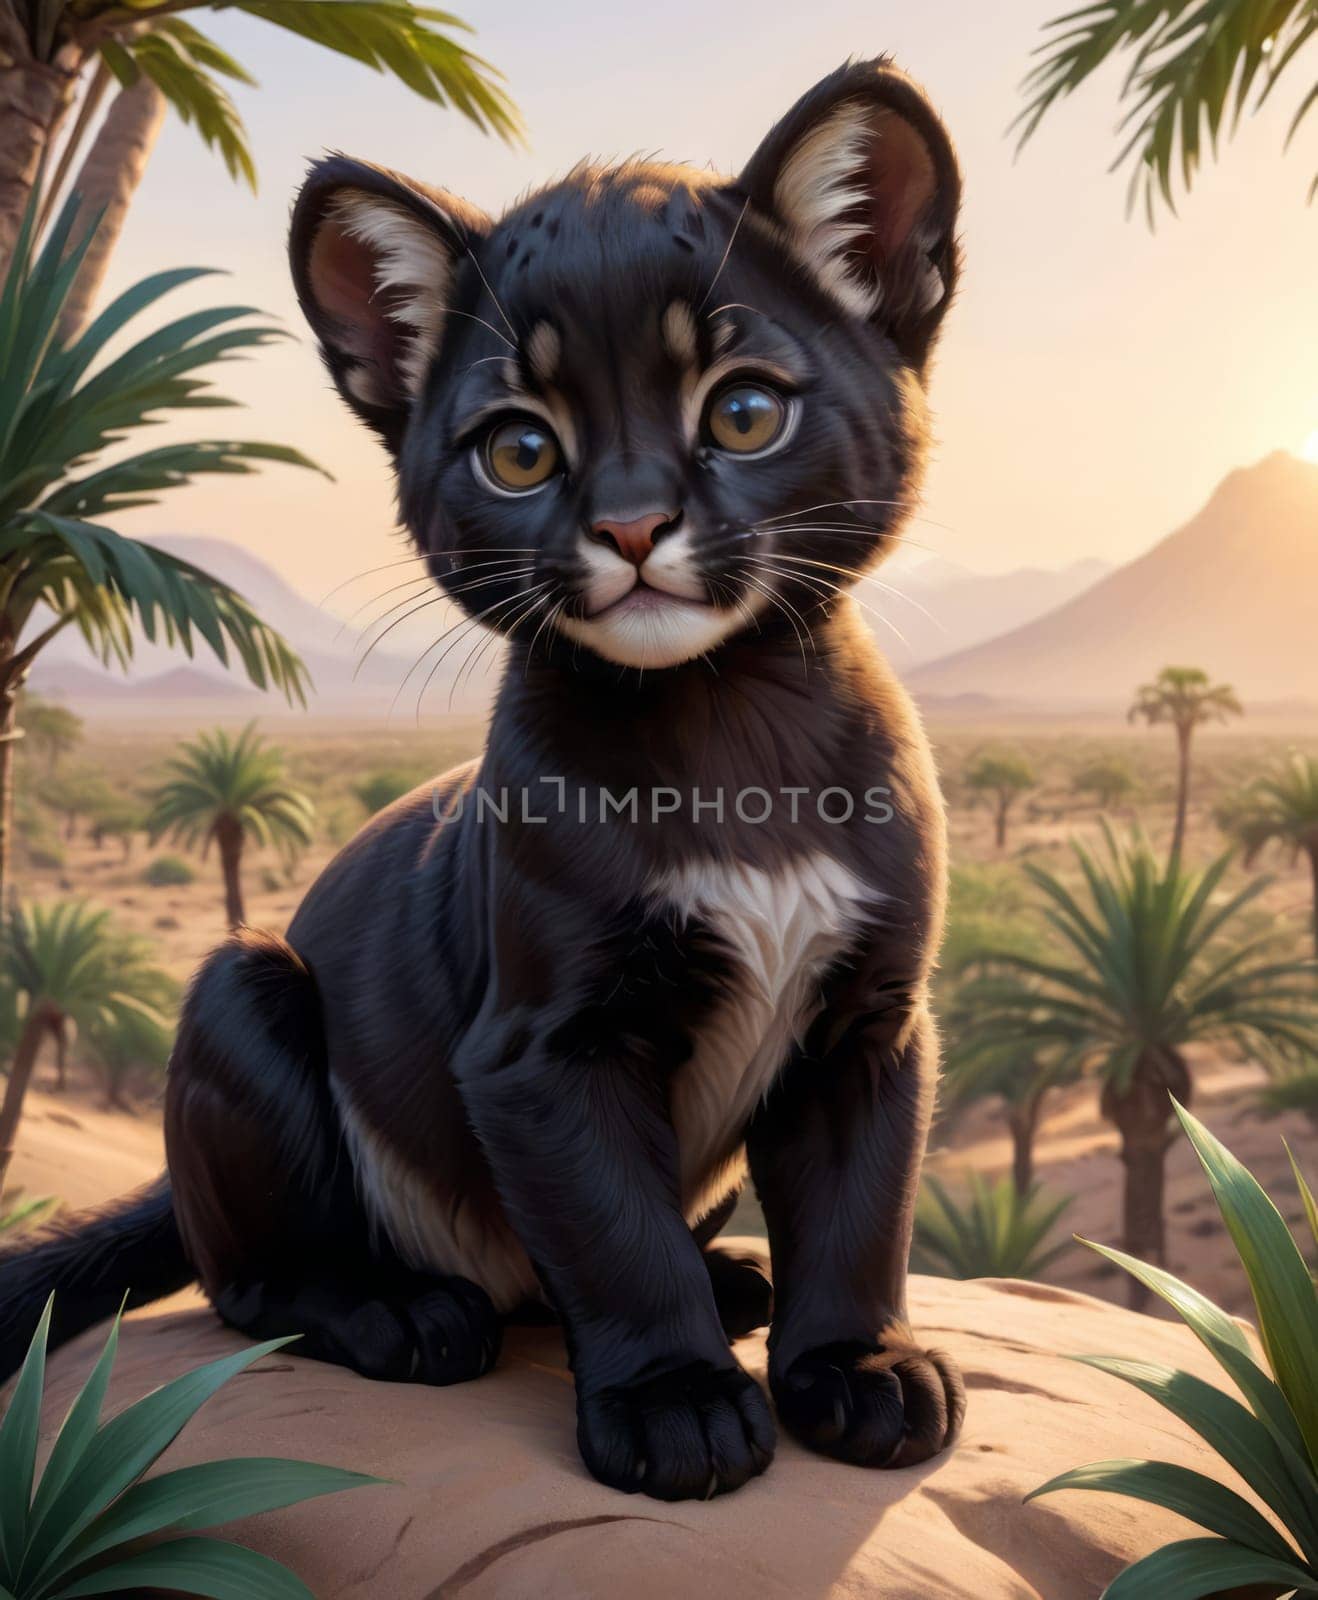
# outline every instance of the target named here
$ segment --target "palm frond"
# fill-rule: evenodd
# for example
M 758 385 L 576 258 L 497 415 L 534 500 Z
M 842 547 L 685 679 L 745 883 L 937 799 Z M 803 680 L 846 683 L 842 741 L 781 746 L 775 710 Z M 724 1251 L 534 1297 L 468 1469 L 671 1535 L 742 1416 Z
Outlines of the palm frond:
M 154 500 L 204 474 L 250 473 L 257 464 L 315 465 L 291 447 L 258 441 L 201 441 L 103 459 L 106 451 L 173 410 L 231 403 L 201 375 L 212 364 L 260 348 L 281 333 L 240 305 L 193 313 L 131 343 L 106 362 L 105 347 L 162 296 L 201 275 L 198 268 L 156 274 L 119 296 L 73 343 L 59 345 L 55 330 L 86 245 L 71 240 L 78 203 L 70 199 L 35 257 L 29 228 L 20 241 L 0 289 L 0 609 L 8 638 L 21 642 L 2 666 L 8 680 L 21 680 L 49 638 L 74 625 L 101 660 L 128 663 L 135 629 L 192 653 L 199 638 L 226 665 L 233 654 L 256 686 L 279 688 L 292 702 L 304 702 L 307 674 L 295 652 L 236 591 L 192 565 L 95 520 Z
M 1046 114 L 1115 56 L 1127 56 L 1129 64 L 1120 93 L 1124 114 L 1118 132 L 1123 141 L 1112 167 L 1133 164 L 1128 198 L 1132 208 L 1141 197 L 1151 224 L 1160 201 L 1174 212 L 1176 188 L 1190 189 L 1206 153 L 1217 157 L 1220 135 L 1233 133 L 1244 111 L 1262 105 L 1318 32 L 1318 17 L 1311 0 L 1105 0 L 1051 20 L 1023 86 L 1026 102 L 1014 123 L 1021 146 L 1033 136 Z M 1318 87 L 1310 87 L 1292 120 L 1288 142 L 1318 95 Z

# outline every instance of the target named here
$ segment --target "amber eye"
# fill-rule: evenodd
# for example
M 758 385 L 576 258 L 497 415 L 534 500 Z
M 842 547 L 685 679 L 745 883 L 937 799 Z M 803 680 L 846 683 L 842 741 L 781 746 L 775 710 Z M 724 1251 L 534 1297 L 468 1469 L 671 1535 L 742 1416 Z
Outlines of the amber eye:
M 484 444 L 484 463 L 495 485 L 512 492 L 526 492 L 542 486 L 558 470 L 560 455 L 556 440 L 543 426 L 525 419 L 503 423 L 492 430 Z
M 781 436 L 788 416 L 787 403 L 778 395 L 765 387 L 739 382 L 720 390 L 711 401 L 706 417 L 706 426 L 710 437 L 719 448 L 736 454 L 752 454 L 764 451 Z

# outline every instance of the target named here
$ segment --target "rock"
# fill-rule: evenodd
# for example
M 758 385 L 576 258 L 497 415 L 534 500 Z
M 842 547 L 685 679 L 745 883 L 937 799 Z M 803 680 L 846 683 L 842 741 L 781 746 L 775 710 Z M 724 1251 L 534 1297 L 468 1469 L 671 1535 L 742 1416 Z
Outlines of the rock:
M 923 1278 L 912 1282 L 912 1312 L 921 1335 L 959 1360 L 970 1392 L 967 1423 L 956 1449 L 921 1468 L 889 1473 L 852 1468 L 813 1456 L 785 1438 L 767 1475 L 726 1499 L 671 1505 L 606 1489 L 588 1477 L 576 1453 L 571 1385 L 556 1329 L 510 1329 L 499 1369 L 479 1382 L 441 1390 L 371 1383 L 339 1369 L 278 1354 L 238 1378 L 209 1403 L 164 1459 L 167 1467 L 238 1455 L 290 1456 L 333 1463 L 396 1480 L 247 1521 L 226 1532 L 292 1566 L 320 1600 L 670 1600 L 1093 1600 L 1128 1561 L 1196 1531 L 1178 1517 L 1128 1499 L 1070 1492 L 1023 1507 L 1023 1495 L 1063 1469 L 1110 1457 L 1147 1456 L 1198 1468 L 1241 1489 L 1227 1468 L 1168 1413 L 1116 1380 L 1065 1358 L 1078 1353 L 1117 1355 L 1183 1366 L 1218 1384 L 1227 1380 L 1187 1330 L 1069 1291 L 1006 1279 L 965 1283 Z M 185 1370 L 241 1346 L 193 1296 L 184 1308 L 139 1312 L 127 1320 L 108 1404 L 112 1410 Z M 93 1332 L 52 1357 L 44 1425 L 48 1444 L 104 1337 Z M 758 1336 L 737 1345 L 742 1362 L 763 1377 L 765 1342 Z

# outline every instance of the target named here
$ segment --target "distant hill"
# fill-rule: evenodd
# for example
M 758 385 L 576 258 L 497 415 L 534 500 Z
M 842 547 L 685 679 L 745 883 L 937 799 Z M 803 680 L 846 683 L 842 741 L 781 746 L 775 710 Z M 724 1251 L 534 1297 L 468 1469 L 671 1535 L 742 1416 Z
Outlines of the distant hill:
M 418 633 L 401 627 L 389 639 L 397 648 L 374 650 L 358 672 L 356 664 L 371 636 L 357 630 L 398 597 L 390 595 L 367 607 L 355 625 L 300 593 L 268 563 L 240 545 L 215 537 L 163 536 L 149 541 L 219 577 L 247 599 L 260 616 L 289 640 L 304 660 L 313 680 L 311 710 L 331 714 L 349 710 L 375 713 L 387 709 L 418 653 L 438 629 Z M 202 643 L 198 645 L 194 668 L 176 651 L 138 639 L 130 671 L 99 667 L 76 634 L 64 633 L 43 651 L 32 676 L 36 692 L 63 696 L 76 704 L 86 701 L 107 714 L 119 706 L 128 711 L 163 701 L 222 701 L 227 705 L 252 691 L 240 669 L 228 674 Z M 482 710 L 492 695 L 495 678 L 479 673 L 454 696 L 454 710 Z M 466 651 L 455 650 L 427 694 L 426 705 L 444 709 Z M 351 591 L 347 613 L 364 597 L 403 582 L 414 569 L 382 573 Z M 277 711 L 283 703 L 277 695 L 262 697 L 269 712 Z M 455 619 L 436 607 L 424 620 L 445 616 L 441 629 Z M 253 710 L 262 708 L 262 700 L 253 697 Z M 417 673 L 409 682 L 420 688 Z M 413 700 L 399 699 L 410 710 Z
M 220 699 L 231 702 L 249 700 L 255 704 L 259 693 L 242 678 L 207 673 L 185 665 L 157 674 L 132 678 L 91 665 L 56 660 L 43 663 L 35 684 L 40 693 L 46 696 L 83 702 L 127 704 L 149 700 L 155 702 L 205 701 Z
M 1318 651 L 1314 645 L 1314 618 L 1318 605 L 1318 467 L 1280 452 L 1226 477 L 1193 520 L 1060 607 L 999 637 L 916 668 L 907 679 L 918 696 L 947 696 L 971 692 L 1008 702 L 1062 706 L 1113 705 L 1127 700 L 1135 686 L 1169 663 L 1202 665 L 1214 678 L 1231 682 L 1247 702 L 1318 703 Z
M 408 582 L 422 570 L 405 566 L 375 574 L 336 597 L 341 613 L 308 599 L 254 552 L 219 537 L 165 536 L 150 541 L 219 577 L 243 595 L 263 618 L 288 638 L 307 663 L 314 682 L 313 711 L 384 711 L 406 679 L 398 705 L 411 713 L 435 654 L 407 679 L 411 664 L 432 640 L 457 619 L 449 608 L 428 607 L 412 622 L 402 615 L 410 603 Z M 1079 562 L 1060 569 L 1027 568 L 986 576 L 938 557 L 917 564 L 899 563 L 880 577 L 895 593 L 871 584 L 865 597 L 877 637 L 899 671 L 1035 618 L 1080 591 L 1109 569 L 1100 561 Z M 250 690 L 241 674 L 228 674 L 202 647 L 191 667 L 174 651 L 139 640 L 130 673 L 98 667 L 76 635 L 64 634 L 44 652 L 32 677 L 37 691 L 95 705 L 104 713 L 178 701 L 232 701 Z M 430 709 L 473 712 L 487 708 L 497 684 L 497 648 L 484 652 L 478 670 L 463 676 L 461 668 L 482 635 L 474 628 L 444 658 L 423 702 Z M 354 678 L 357 661 L 375 632 L 361 626 L 377 616 L 376 633 L 397 617 L 401 620 Z M 365 596 L 378 595 L 351 623 L 344 623 Z M 885 627 L 873 613 L 891 619 Z
M 983 574 L 936 556 L 917 565 L 896 564 L 879 570 L 881 587 L 870 583 L 863 592 L 874 633 L 890 662 L 903 673 L 920 664 L 965 649 L 1026 624 L 1074 598 L 1112 571 L 1112 564 L 1092 557 L 1057 568 L 1023 567 L 1000 573 Z M 880 624 L 873 611 L 887 620 Z

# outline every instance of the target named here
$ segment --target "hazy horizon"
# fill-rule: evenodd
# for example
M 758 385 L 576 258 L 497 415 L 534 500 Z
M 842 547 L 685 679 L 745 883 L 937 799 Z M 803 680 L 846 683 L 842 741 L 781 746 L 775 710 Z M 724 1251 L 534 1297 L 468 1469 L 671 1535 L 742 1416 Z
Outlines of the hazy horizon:
M 1283 91 L 1202 173 L 1193 194 L 1151 235 L 1142 220 L 1125 221 L 1125 173 L 1110 175 L 1118 77 L 1113 71 L 1056 110 L 1017 163 L 1005 133 L 1040 25 L 1062 0 L 1017 0 L 991 9 L 951 0 L 912 9 L 819 0 L 803 38 L 790 18 L 700 7 L 688 0 L 618 23 L 590 0 L 557 7 L 552 30 L 516 0 L 461 13 L 478 28 L 476 49 L 504 70 L 528 124 L 531 151 L 509 150 L 376 75 L 239 14 L 206 17 L 206 26 L 264 85 L 234 94 L 250 127 L 263 187 L 257 198 L 232 183 L 192 130 L 168 122 L 116 255 L 107 294 L 161 265 L 202 263 L 231 271 L 176 298 L 176 307 L 234 301 L 263 307 L 302 335 L 282 257 L 287 208 L 308 156 L 338 147 L 442 184 L 494 211 L 584 156 L 652 150 L 735 173 L 774 118 L 841 58 L 887 50 L 931 91 L 958 142 L 966 179 L 964 290 L 948 322 L 931 389 L 938 441 L 921 518 L 907 531 L 923 550 L 981 571 L 1135 556 L 1190 517 L 1226 473 L 1281 448 L 1298 453 L 1318 428 L 1318 299 L 1312 292 L 1316 208 L 1304 205 L 1314 158 L 1312 135 L 1280 154 L 1292 103 Z M 305 338 L 220 374 L 250 410 L 225 417 L 226 431 L 296 444 L 334 469 L 337 484 L 285 469 L 200 485 L 122 519 L 124 532 L 217 535 L 250 547 L 311 595 L 396 554 L 388 462 L 332 393 Z

